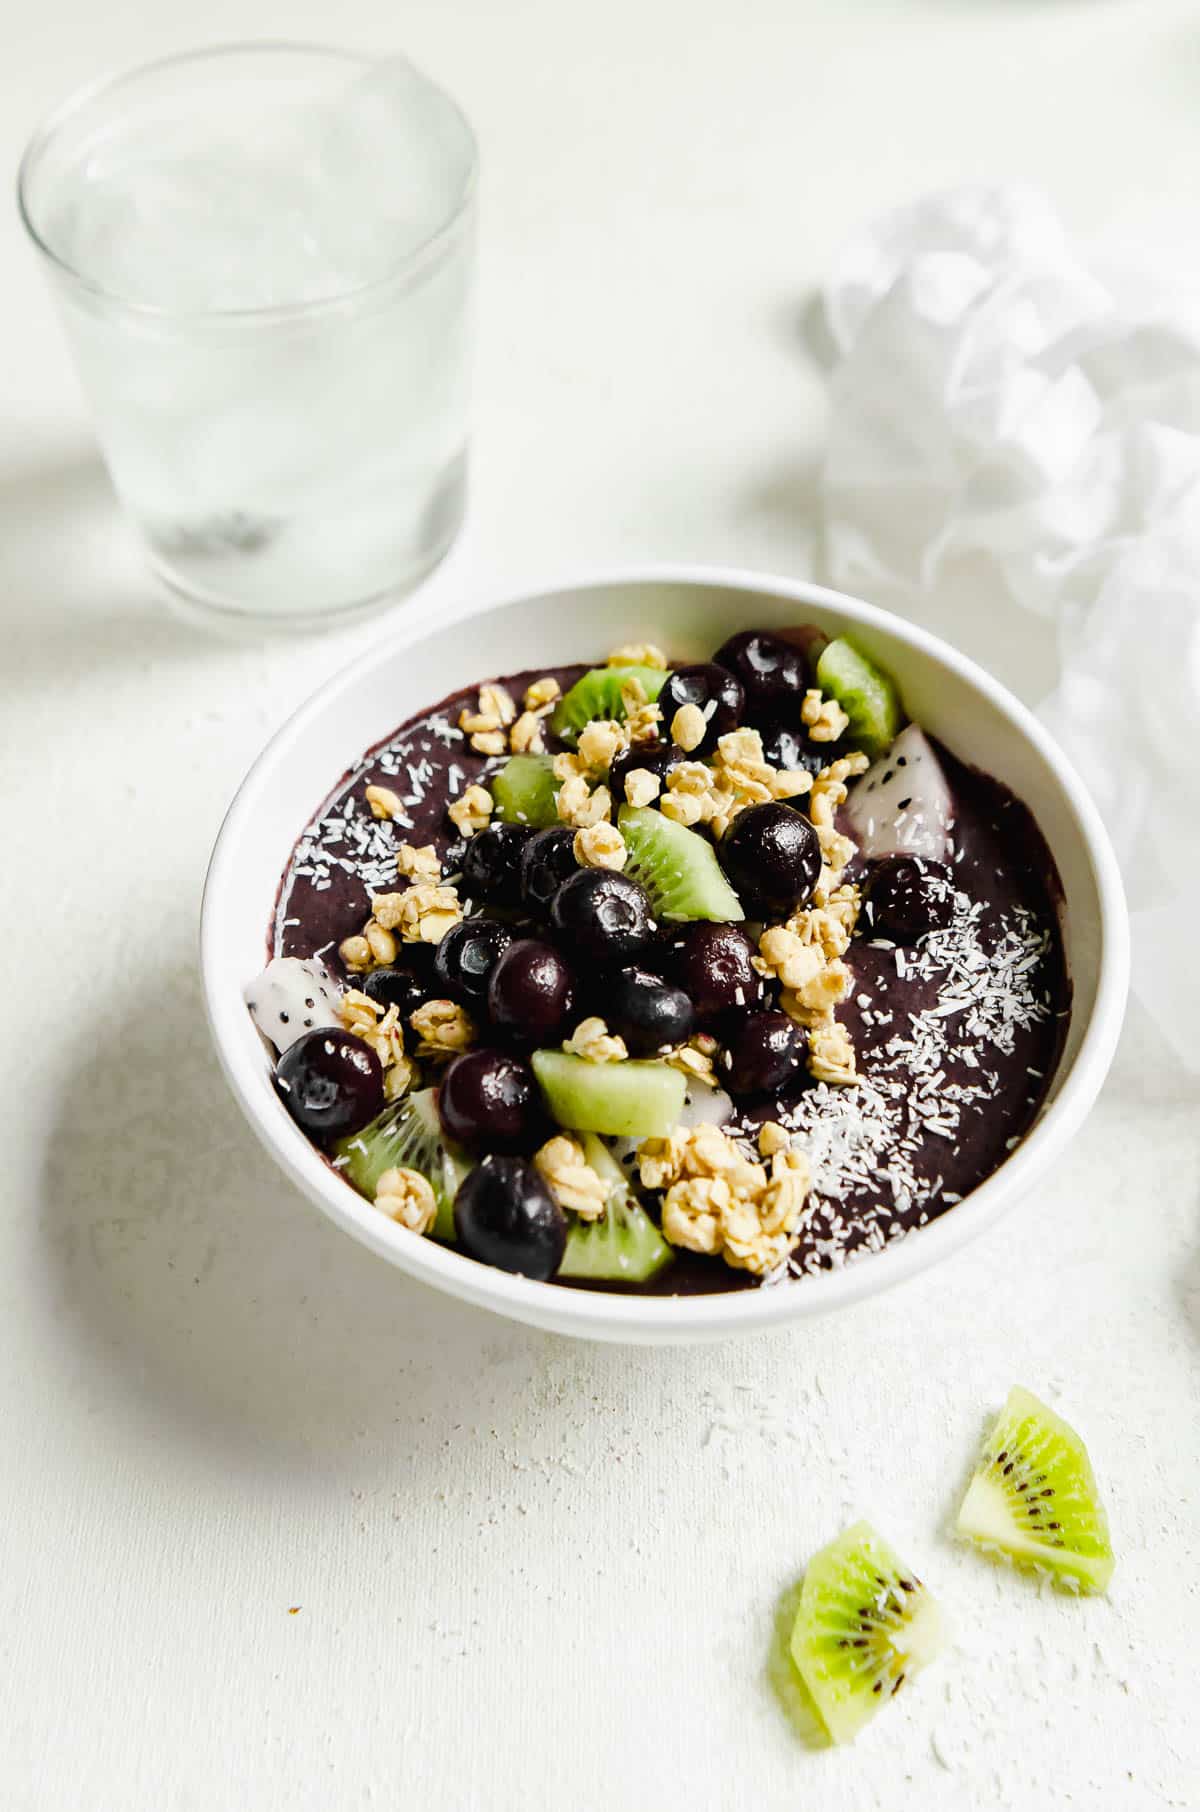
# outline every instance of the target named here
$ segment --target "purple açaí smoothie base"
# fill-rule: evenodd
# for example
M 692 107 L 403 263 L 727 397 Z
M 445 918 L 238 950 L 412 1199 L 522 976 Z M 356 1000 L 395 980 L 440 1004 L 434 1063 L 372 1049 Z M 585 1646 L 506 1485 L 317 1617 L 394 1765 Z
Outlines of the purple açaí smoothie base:
M 813 1207 L 787 1270 L 791 1277 L 839 1265 L 906 1235 L 949 1209 L 1002 1163 L 1036 1118 L 1061 1052 L 1070 1010 L 1070 991 L 1058 922 L 1061 892 L 1053 859 L 1028 809 L 999 784 L 939 749 L 955 799 L 953 870 L 961 901 L 953 926 L 905 949 L 856 936 L 846 959 L 854 978 L 853 992 L 838 1012 L 854 1039 L 861 1081 L 847 1090 L 805 1080 L 782 1097 L 740 1113 L 729 1130 L 752 1129 L 764 1119 L 777 1119 L 800 1136 L 814 1165 Z M 269 934 L 270 954 L 321 956 L 337 972 L 337 945 L 369 916 L 371 894 L 396 887 L 396 849 L 404 841 L 436 846 L 448 873 L 460 867 L 463 843 L 444 814 L 448 802 L 502 764 L 472 751 L 457 725 L 458 711 L 478 698 L 474 685 L 407 721 L 342 778 L 299 839 L 281 883 Z M 717 1261 L 682 1252 L 644 1291 L 687 1294 L 754 1286 L 756 1280 Z M 376 821 L 364 802 L 364 787 L 385 784 L 405 802 L 403 818 Z M 532 680 L 551 670 L 565 690 L 585 669 L 573 666 L 507 676 L 498 682 L 518 697 Z

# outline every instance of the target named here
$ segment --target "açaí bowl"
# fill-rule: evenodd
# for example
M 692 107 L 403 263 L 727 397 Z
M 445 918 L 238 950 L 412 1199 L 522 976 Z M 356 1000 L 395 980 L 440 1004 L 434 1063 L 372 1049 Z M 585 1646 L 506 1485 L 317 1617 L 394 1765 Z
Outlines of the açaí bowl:
M 545 1329 L 585 1337 L 646 1343 L 718 1338 L 815 1316 L 887 1287 L 941 1260 L 992 1223 L 1046 1171 L 1080 1126 L 1109 1070 L 1128 989 L 1128 928 L 1122 888 L 1106 833 L 1079 779 L 1036 719 L 1003 687 L 949 645 L 879 608 L 809 584 L 733 570 L 656 568 L 561 585 L 476 608 L 436 627 L 427 612 L 322 687 L 271 740 L 243 782 L 217 838 L 204 895 L 201 938 L 203 986 L 216 1049 L 229 1084 L 253 1129 L 284 1172 L 339 1226 L 410 1276 L 476 1305 Z M 832 634 L 848 631 L 897 678 L 910 714 L 961 758 L 1006 784 L 1031 810 L 1056 860 L 1063 891 L 1063 937 L 1073 996 L 1069 1036 L 1040 1115 L 1019 1146 L 995 1173 L 926 1227 L 838 1269 L 768 1288 L 678 1298 L 568 1289 L 507 1274 L 405 1230 L 380 1214 L 332 1171 L 285 1111 L 272 1085 L 270 1062 L 243 1002 L 243 986 L 260 971 L 278 884 L 299 833 L 345 770 L 405 720 L 458 688 L 503 672 L 601 658 L 605 649 L 629 641 L 658 642 L 675 659 L 703 660 L 736 629 L 814 622 Z

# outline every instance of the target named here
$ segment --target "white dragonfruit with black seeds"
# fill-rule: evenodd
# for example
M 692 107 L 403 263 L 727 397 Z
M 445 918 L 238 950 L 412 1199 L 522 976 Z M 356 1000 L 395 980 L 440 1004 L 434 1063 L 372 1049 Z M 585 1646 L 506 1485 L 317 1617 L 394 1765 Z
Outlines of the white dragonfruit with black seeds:
M 734 1106 L 731 1098 L 725 1090 L 700 1078 L 688 1076 L 684 1104 L 678 1124 L 688 1129 L 707 1124 L 719 1127 L 725 1125 L 734 1115 Z
M 341 992 L 340 985 L 318 958 L 275 957 L 245 991 L 246 1003 L 257 1029 L 281 1054 L 297 1039 L 309 1030 L 340 1025 L 337 1007 Z
M 885 756 L 877 760 L 853 787 L 845 809 L 851 831 L 864 856 L 873 860 L 902 853 L 944 862 L 951 853 L 954 810 L 952 793 L 934 747 L 918 725 L 912 723 L 898 735 Z

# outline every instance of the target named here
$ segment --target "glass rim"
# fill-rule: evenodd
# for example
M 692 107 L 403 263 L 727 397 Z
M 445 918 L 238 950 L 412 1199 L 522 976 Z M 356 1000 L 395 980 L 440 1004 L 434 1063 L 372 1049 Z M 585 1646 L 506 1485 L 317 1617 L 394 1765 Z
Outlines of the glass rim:
M 443 241 L 449 239 L 473 203 L 478 185 L 479 149 L 475 131 L 455 97 L 421 70 L 417 72 L 448 102 L 462 125 L 470 151 L 470 167 L 456 202 L 441 225 L 408 251 L 385 273 L 323 298 L 244 307 L 180 308 L 135 299 L 107 287 L 70 262 L 50 245 L 35 223 L 29 194 L 36 165 L 60 130 L 87 105 L 148 76 L 228 57 L 295 55 L 334 59 L 366 70 L 389 59 L 308 40 L 266 39 L 227 42 L 167 55 L 100 78 L 73 91 L 36 126 L 22 153 L 17 172 L 16 197 L 20 219 L 35 248 L 54 268 L 107 307 L 161 322 L 260 322 L 305 318 L 337 310 L 385 291 L 413 272 Z

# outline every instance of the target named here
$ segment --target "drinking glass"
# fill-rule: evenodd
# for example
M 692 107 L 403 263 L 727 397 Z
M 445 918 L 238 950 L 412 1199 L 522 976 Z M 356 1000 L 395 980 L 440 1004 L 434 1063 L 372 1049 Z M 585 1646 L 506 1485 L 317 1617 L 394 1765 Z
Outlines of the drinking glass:
M 260 627 L 305 628 L 373 610 L 427 573 L 451 545 L 466 497 L 469 368 L 477 177 L 476 140 L 457 105 L 403 58 L 376 62 L 332 49 L 297 44 L 214 48 L 156 63 L 83 92 L 38 130 L 20 166 L 19 200 L 24 222 L 46 265 L 107 466 L 157 572 L 194 613 Z

